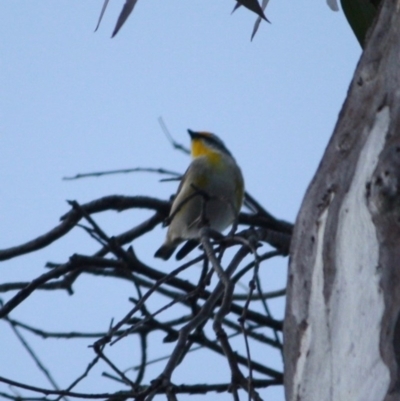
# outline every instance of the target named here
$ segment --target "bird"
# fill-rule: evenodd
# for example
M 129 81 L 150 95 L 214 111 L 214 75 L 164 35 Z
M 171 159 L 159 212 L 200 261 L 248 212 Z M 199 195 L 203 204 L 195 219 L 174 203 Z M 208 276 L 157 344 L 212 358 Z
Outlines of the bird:
M 191 140 L 191 154 L 192 160 L 190 164 L 182 178 L 172 204 L 167 222 L 169 225 L 165 241 L 159 249 L 155 252 L 154 256 L 161 259 L 168 260 L 182 242 L 189 241 L 180 250 L 176 256 L 179 261 L 198 244 L 200 237 L 200 231 L 205 225 L 216 231 L 222 232 L 234 222 L 240 211 L 244 196 L 244 179 L 240 168 L 222 140 L 217 135 L 207 132 L 195 132 L 188 129 Z

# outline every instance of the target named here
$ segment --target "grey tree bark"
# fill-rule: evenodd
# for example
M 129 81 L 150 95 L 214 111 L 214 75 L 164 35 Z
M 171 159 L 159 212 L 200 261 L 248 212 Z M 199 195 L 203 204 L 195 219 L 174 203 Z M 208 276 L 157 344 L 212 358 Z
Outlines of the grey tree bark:
M 359 401 L 400 400 L 400 378 L 399 374 L 400 354 L 400 249 L 400 0 L 384 0 L 357 68 L 337 124 L 317 172 L 308 189 L 297 219 L 292 243 L 288 282 L 288 293 L 284 332 L 285 340 L 285 391 L 287 401 Z

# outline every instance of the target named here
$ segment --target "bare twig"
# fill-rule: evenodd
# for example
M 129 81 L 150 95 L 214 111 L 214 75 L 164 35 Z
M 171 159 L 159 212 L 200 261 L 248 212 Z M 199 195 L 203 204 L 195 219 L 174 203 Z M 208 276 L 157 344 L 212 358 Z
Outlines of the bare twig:
M 193 196 L 201 196 L 203 200 L 203 212 L 198 224 L 202 227 L 200 242 L 204 253 L 167 274 L 139 260 L 131 245 L 126 251 L 125 246 L 153 230 L 169 213 L 171 202 L 145 197 L 110 196 L 81 205 L 75 201 L 71 201 L 72 210 L 64 215 L 60 224 L 43 236 L 20 246 L 0 251 L 0 260 L 15 257 L 41 248 L 57 240 L 76 226 L 81 227 L 93 238 L 100 243 L 99 249 L 92 256 L 74 255 L 65 263 L 47 263 L 49 271 L 30 282 L 0 283 L 0 292 L 19 290 L 0 310 L 0 317 L 5 317 L 16 331 L 20 328 L 43 338 L 93 338 L 97 340 L 93 346 L 97 354 L 66 390 L 49 390 L 20 383 L 0 377 L 0 381 L 15 387 L 57 397 L 56 401 L 64 397 L 119 400 L 133 399 L 150 400 L 157 394 L 163 393 L 168 399 L 175 400 L 181 393 L 194 394 L 212 391 L 230 391 L 235 399 L 239 399 L 239 389 L 246 389 L 250 398 L 260 401 L 256 388 L 282 383 L 282 373 L 254 360 L 250 352 L 251 345 L 255 343 L 281 350 L 282 346 L 278 331 L 282 331 L 282 321 L 271 318 L 266 299 L 285 295 L 284 290 L 262 293 L 261 283 L 257 283 L 257 294 L 254 290 L 261 262 L 288 253 L 292 227 L 289 223 L 276 219 L 267 212 L 251 196 L 249 201 L 255 214 L 240 213 L 237 223 L 253 226 L 238 233 L 230 232 L 228 236 L 218 235 L 207 227 L 207 202 L 211 199 L 208 194 L 194 187 Z M 72 284 L 85 274 L 121 279 L 135 285 L 136 291 L 133 308 L 105 332 L 53 332 L 44 330 L 7 317 L 8 313 L 38 289 L 51 290 L 63 289 L 72 294 Z M 230 383 L 214 385 L 177 386 L 170 381 L 177 366 L 183 362 L 187 353 L 202 348 L 226 357 L 233 377 Z M 93 218 L 93 214 L 111 210 L 120 211 L 133 208 L 143 208 L 153 210 L 153 215 L 127 231 L 114 236 L 108 235 Z M 130 387 L 129 391 L 99 394 L 76 393 L 71 390 L 88 375 L 101 359 L 112 369 L 112 374 L 106 372 L 102 374 Z M 126 369 L 121 369 L 105 351 L 105 346 L 122 340 L 129 335 L 137 335 L 140 342 L 140 351 L 137 355 L 137 372 L 135 379 L 130 379 Z M 152 363 L 163 360 L 159 358 L 148 359 L 147 351 L 154 332 L 164 334 L 164 342 L 176 342 L 172 354 L 168 356 L 162 374 L 148 385 L 142 385 L 146 369 Z M 178 177 L 177 173 L 161 169 L 127 169 L 77 175 L 70 179 L 147 170 Z M 249 294 L 235 294 L 235 285 L 254 268 Z M 202 261 L 203 268 L 193 283 L 179 276 L 182 271 Z M 156 294 L 170 298 L 151 311 L 147 311 L 146 302 Z M 232 339 L 240 334 L 244 337 L 246 351 L 233 351 Z M 256 251 L 263 241 L 278 249 L 258 256 Z M 227 248 L 240 245 L 230 262 L 226 264 Z M 207 338 L 208 323 L 212 321 L 217 340 Z M 180 311 L 178 316 L 162 321 L 167 309 Z M 251 251 L 255 256 L 255 260 L 242 267 L 243 260 Z M 260 374 L 272 378 L 264 381 L 256 380 L 253 374 Z M 266 326 L 274 330 L 274 338 L 264 335 Z M 247 366 L 250 378 L 245 378 L 240 370 Z M 28 398 L 18 394 L 13 399 L 24 400 Z M 261 303 L 264 309 L 263 313 L 257 312 Z M 239 316 L 239 324 L 234 321 L 234 315 Z M 169 136 L 171 143 L 177 143 Z
M 98 356 L 108 364 L 114 372 L 118 374 L 123 382 L 127 385 L 128 385 L 134 390 L 138 389 L 137 388 L 136 384 L 129 379 L 108 357 L 104 354 L 103 349 L 104 347 L 101 345 L 96 345 L 93 347 L 97 355 Z
M 75 398 L 88 399 L 100 399 L 109 398 L 116 395 L 111 393 L 97 393 L 99 394 L 91 393 L 93 394 L 85 393 L 79 393 L 67 391 L 63 391 L 47 389 L 29 385 L 19 382 L 0 376 L 0 381 L 11 386 L 12 386 L 47 395 L 55 395 L 66 396 Z M 129 392 L 125 392 L 125 394 L 130 394 Z M 122 395 L 122 392 L 118 393 Z
M 33 349 L 19 331 L 14 323 L 9 319 L 6 316 L 5 319 L 10 325 L 16 336 L 30 355 L 39 369 L 43 373 L 55 390 L 61 390 L 49 370 L 43 364 L 38 356 Z M 62 397 L 66 400 L 68 398 Z
M 101 212 L 107 210 L 121 211 L 133 208 L 142 208 L 155 210 L 166 216 L 169 211 L 169 202 L 159 200 L 154 198 L 144 197 L 107 196 L 80 206 L 89 214 Z M 52 230 L 45 234 L 40 236 L 33 240 L 18 246 L 2 250 L 0 250 L 0 261 L 5 260 L 44 248 L 63 236 L 73 228 L 83 216 L 78 212 L 73 210 L 61 217 L 62 222 Z
M 97 354 L 96 356 L 87 366 L 84 372 L 68 386 L 65 390 L 65 392 L 69 393 L 75 386 L 85 378 L 87 377 L 89 373 L 92 369 L 98 362 L 100 358 Z M 58 401 L 62 398 L 62 395 L 59 395 L 61 396 L 55 400 Z
M 180 144 L 176 141 L 175 140 L 168 129 L 162 117 L 159 117 L 158 120 L 160 126 L 168 140 L 173 147 L 173 148 L 181 151 L 186 154 L 190 154 L 190 150 L 185 147 L 184 145 Z
M 253 294 L 250 296 L 250 300 L 252 301 L 266 299 L 270 299 L 275 298 L 282 297 L 286 295 L 286 290 L 285 288 L 280 290 L 263 293 Z M 234 294 L 232 298 L 234 299 L 232 300 L 244 300 L 244 301 L 249 298 L 249 295 L 250 294 Z
M 184 264 L 167 275 L 165 275 L 157 281 L 151 289 L 145 294 L 143 296 L 140 300 L 130 312 L 118 323 L 108 332 L 106 336 L 96 342 L 94 346 L 105 344 L 111 341 L 111 339 L 120 328 L 129 321 L 129 320 L 136 312 L 140 310 L 140 309 L 144 303 L 156 289 L 164 283 L 168 282 L 169 280 L 180 272 L 191 266 L 191 262 Z M 201 258 L 198 259 L 201 260 Z
M 268 304 L 266 299 L 261 297 L 262 291 L 261 283 L 259 278 L 258 271 L 257 271 L 255 276 L 255 280 L 258 293 L 267 316 L 272 317 L 272 315 L 268 306 Z M 277 331 L 273 329 L 275 340 L 280 346 L 281 354 L 283 360 L 283 347 Z
M 75 269 L 77 269 L 80 267 L 75 266 L 72 260 L 68 263 L 52 270 L 52 271 L 46 273 L 33 280 L 24 288 L 20 291 L 3 306 L 0 310 L 0 318 L 7 316 L 11 311 L 28 297 L 42 284 L 52 279 L 57 278 Z
M 186 325 L 180 330 L 178 341 L 162 374 L 159 378 L 159 381 L 162 385 L 166 379 L 168 383 L 174 370 L 181 360 L 182 353 L 189 335 L 191 331 L 208 319 L 215 305 L 223 293 L 224 285 L 219 283 L 206 301 L 197 315 Z M 226 271 L 226 275 L 231 275 L 237 267 L 240 262 L 246 255 L 248 251 L 246 249 L 242 248 L 235 256 Z M 157 382 L 156 386 L 160 384 Z
M 180 177 L 181 175 L 180 173 L 173 171 L 161 168 L 146 168 L 138 167 L 136 168 L 132 168 L 112 170 L 87 173 L 79 173 L 74 176 L 64 177 L 63 176 L 63 180 L 75 180 L 84 178 L 99 177 L 110 175 L 122 174 L 126 174 L 136 172 L 142 172 L 155 173 L 165 175 L 170 175 L 176 177 Z

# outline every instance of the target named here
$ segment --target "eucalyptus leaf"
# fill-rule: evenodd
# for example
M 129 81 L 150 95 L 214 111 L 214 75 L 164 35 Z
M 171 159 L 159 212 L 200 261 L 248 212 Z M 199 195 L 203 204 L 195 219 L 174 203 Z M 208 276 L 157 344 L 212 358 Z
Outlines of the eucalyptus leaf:
M 377 13 L 379 2 L 379 0 L 341 0 L 342 9 L 361 47 L 364 48 L 367 33 Z

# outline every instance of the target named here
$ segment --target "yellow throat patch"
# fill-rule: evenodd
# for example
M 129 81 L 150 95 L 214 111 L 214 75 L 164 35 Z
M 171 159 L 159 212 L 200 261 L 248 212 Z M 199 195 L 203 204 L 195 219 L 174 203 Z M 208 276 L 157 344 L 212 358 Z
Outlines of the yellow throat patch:
M 206 145 L 205 144 L 201 139 L 196 138 L 191 141 L 191 154 L 193 158 L 201 157 L 202 156 L 206 156 L 210 162 L 210 163 L 214 165 L 219 163 L 221 159 L 221 155 L 219 152 L 212 149 Z

